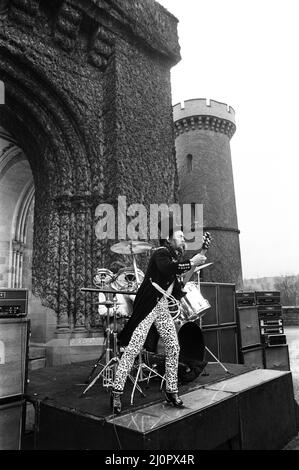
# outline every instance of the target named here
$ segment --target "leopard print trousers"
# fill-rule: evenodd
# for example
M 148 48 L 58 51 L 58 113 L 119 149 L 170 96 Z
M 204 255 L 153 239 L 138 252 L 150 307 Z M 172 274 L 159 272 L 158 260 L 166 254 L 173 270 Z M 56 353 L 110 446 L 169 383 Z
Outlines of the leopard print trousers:
M 178 392 L 178 376 L 177 378 L 179 355 L 180 350 L 174 321 L 168 309 L 167 299 L 162 298 L 151 312 L 147 316 L 136 328 L 127 347 L 125 349 L 117 368 L 113 387 L 115 391 L 122 392 L 128 375 L 134 363 L 135 358 L 140 352 L 144 344 L 150 328 L 154 323 L 164 343 L 165 349 L 165 369 L 166 391 L 171 392 Z

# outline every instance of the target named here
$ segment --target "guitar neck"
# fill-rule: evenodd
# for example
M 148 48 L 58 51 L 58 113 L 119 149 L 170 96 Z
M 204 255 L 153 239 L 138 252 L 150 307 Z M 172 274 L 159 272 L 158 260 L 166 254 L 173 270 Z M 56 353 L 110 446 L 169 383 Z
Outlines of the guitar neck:
M 192 268 L 183 276 L 183 280 L 184 286 L 190 280 L 193 275 L 195 270 L 198 267 L 196 266 L 192 266 Z M 205 255 L 207 251 L 207 249 L 200 248 L 199 253 Z

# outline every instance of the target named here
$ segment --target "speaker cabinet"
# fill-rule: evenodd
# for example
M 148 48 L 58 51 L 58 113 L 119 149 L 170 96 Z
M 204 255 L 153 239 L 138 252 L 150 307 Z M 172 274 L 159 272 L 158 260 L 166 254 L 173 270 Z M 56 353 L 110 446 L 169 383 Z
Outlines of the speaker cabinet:
M 228 363 L 234 363 L 234 364 L 238 363 L 238 356 L 237 333 L 237 327 L 230 327 L 228 328 L 221 328 L 219 332 L 220 351 L 220 355 L 221 361 Z
M 257 346 L 259 347 L 255 347 L 241 350 L 240 355 L 241 362 L 245 365 L 256 368 L 264 368 L 264 353 L 263 349 L 265 349 L 261 346 Z
M 203 329 L 204 344 L 220 361 L 228 363 L 238 363 L 237 329 L 235 326 L 224 328 Z M 205 354 L 205 360 L 214 363 L 215 359 L 206 349 Z
M 245 307 L 237 307 L 238 319 L 238 325 L 239 337 L 240 349 L 246 348 L 252 346 L 261 345 L 260 329 L 259 322 L 258 311 L 256 306 L 247 306 Z
M 203 329 L 204 342 L 205 346 L 220 360 L 219 338 L 219 330 L 217 329 L 205 329 L 204 331 Z M 208 361 L 213 361 L 215 360 L 212 355 L 207 352 L 209 351 L 205 351 L 205 360 Z
M 288 345 L 283 345 L 279 346 L 265 347 L 264 352 L 264 361 L 266 369 L 272 369 L 284 371 L 290 371 L 290 367 Z
M 12 403 L 0 404 L 0 450 L 21 450 L 21 441 L 23 425 L 24 411 L 24 400 L 20 400 Z
M 219 284 L 218 287 L 217 297 L 218 303 L 218 323 L 221 325 L 236 323 L 236 319 L 235 296 L 235 284 Z
M 200 289 L 202 294 L 204 298 L 208 300 L 211 306 L 202 317 L 202 326 L 218 326 L 218 319 L 217 310 L 218 306 L 217 301 L 217 284 L 209 283 L 200 283 Z
M 24 394 L 27 380 L 28 350 L 29 328 L 30 321 L 24 318 L 1 318 L 0 321 L 0 401 L 2 399 L 20 396 Z
M 211 306 L 202 317 L 202 327 L 206 346 L 220 361 L 230 363 L 237 363 L 238 359 L 237 328 L 235 302 L 235 284 L 223 283 L 200 283 L 200 289 L 203 297 L 208 300 Z M 215 361 L 212 355 L 206 351 L 205 358 L 208 361 Z
M 202 325 L 207 327 L 225 325 L 236 323 L 235 294 L 235 284 L 215 283 L 200 283 L 200 289 L 203 297 L 208 300 L 211 306 L 202 318 Z

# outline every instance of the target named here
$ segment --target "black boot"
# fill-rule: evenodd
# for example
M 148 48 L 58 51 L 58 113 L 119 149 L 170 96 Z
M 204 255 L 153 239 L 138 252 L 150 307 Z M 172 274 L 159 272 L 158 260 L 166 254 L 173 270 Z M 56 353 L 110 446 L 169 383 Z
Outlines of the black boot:
M 122 392 L 114 391 L 113 392 L 112 390 L 110 400 L 111 398 L 111 407 L 113 411 L 113 413 L 118 414 L 120 414 L 122 405 L 121 402 L 121 398 Z
M 181 407 L 183 406 L 183 402 L 179 397 L 177 392 L 169 392 L 165 391 L 165 397 L 167 402 L 172 404 L 173 406 L 177 407 Z

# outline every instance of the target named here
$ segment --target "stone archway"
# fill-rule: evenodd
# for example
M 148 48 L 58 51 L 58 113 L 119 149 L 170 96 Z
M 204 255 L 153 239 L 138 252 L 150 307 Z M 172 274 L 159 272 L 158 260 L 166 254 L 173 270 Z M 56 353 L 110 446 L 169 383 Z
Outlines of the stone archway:
M 28 161 L 23 151 L 19 148 L 18 143 L 11 135 L 0 127 L 0 288 L 28 289 L 28 314 L 31 321 L 31 341 L 40 343 L 46 341 L 47 333 L 44 327 L 47 323 L 51 323 L 52 334 L 56 324 L 56 315 L 51 315 L 49 311 L 42 306 L 38 298 L 32 295 L 32 268 L 34 201 L 34 184 L 32 172 Z
M 0 284 L 2 287 L 17 288 L 26 287 L 31 288 L 31 272 L 29 280 L 25 273 L 31 270 L 31 264 L 32 240 L 30 240 L 33 227 L 32 221 L 28 222 L 32 213 L 34 198 L 34 187 L 31 169 L 25 156 L 15 141 L 4 129 L 0 128 L 0 224 L 1 228 L 0 235 L 0 248 L 1 252 L 0 275 Z
M 10 285 L 13 288 L 19 288 L 23 287 L 31 289 L 32 252 L 33 242 L 33 221 L 34 199 L 34 186 L 33 181 L 31 178 L 25 186 L 21 194 L 15 210 L 13 221 L 11 266 L 10 270 L 12 274 Z
M 44 306 L 54 309 L 57 314 L 58 331 L 68 332 L 72 323 L 76 332 L 85 332 L 85 319 L 90 316 L 90 302 L 79 293 L 83 282 L 91 282 L 92 268 L 91 264 L 92 254 L 92 214 L 99 197 L 99 190 L 93 200 L 93 183 L 90 170 L 90 163 L 87 158 L 88 152 L 80 138 L 79 130 L 67 114 L 67 103 L 57 102 L 49 84 L 41 88 L 42 80 L 38 80 L 33 71 L 31 76 L 18 67 L 10 56 L 4 65 L 0 59 L 5 70 L 6 102 L 2 116 L 2 121 L 17 138 L 28 157 L 32 171 L 35 184 L 35 215 L 34 248 L 32 272 L 32 284 L 33 292 L 40 297 Z M 20 250 L 16 242 L 16 257 Z M 81 270 L 76 271 L 77 264 L 81 264 Z M 24 82 L 28 82 L 28 87 L 24 89 Z

